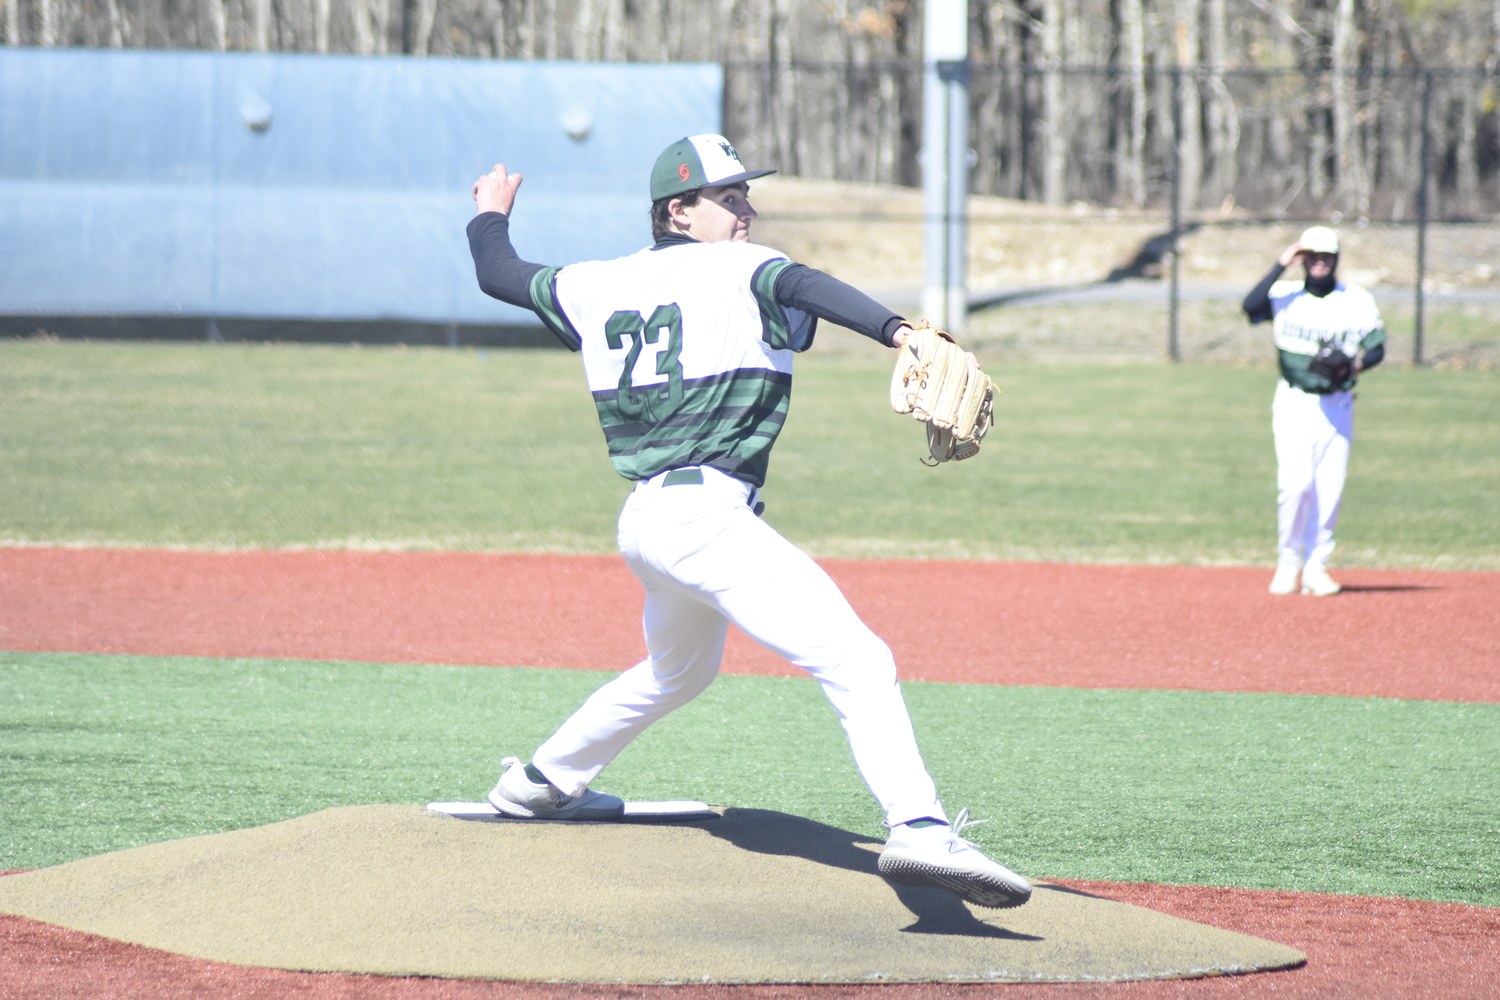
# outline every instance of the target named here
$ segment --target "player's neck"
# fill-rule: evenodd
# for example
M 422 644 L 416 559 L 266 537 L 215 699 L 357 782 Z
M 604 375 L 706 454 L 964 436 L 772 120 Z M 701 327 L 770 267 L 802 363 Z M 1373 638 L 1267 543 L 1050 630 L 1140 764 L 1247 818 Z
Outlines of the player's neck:
M 1336 273 L 1331 273 L 1324 277 L 1306 276 L 1305 287 L 1308 292 L 1316 297 L 1325 297 L 1335 289 L 1337 284 Z
M 688 234 L 678 231 L 673 231 L 662 234 L 655 243 L 653 249 L 685 244 L 692 244 L 701 242 Z

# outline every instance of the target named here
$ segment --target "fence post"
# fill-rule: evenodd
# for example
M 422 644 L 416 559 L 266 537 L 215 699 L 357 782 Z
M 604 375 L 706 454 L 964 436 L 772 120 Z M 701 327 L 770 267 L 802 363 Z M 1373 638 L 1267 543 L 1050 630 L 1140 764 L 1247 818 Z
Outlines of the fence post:
M 1417 237 L 1413 364 L 1421 366 L 1424 362 L 1426 243 L 1429 206 L 1430 164 L 1430 114 L 1433 71 L 1428 68 L 1423 75 L 1419 184 L 1417 195 L 1418 222 Z
M 1181 87 L 1182 69 L 1180 65 L 1172 67 L 1172 119 L 1173 127 L 1170 196 L 1171 205 L 1170 222 L 1170 251 L 1171 259 L 1169 307 L 1168 355 L 1172 363 L 1180 362 L 1179 331 L 1179 238 L 1181 203 L 1181 145 L 1182 141 L 1181 108 Z

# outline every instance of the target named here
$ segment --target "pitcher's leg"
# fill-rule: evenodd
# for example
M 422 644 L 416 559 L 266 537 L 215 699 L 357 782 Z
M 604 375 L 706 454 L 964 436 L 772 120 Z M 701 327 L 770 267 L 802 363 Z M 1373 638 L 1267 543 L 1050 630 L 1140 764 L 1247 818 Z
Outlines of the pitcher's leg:
M 745 634 L 816 677 L 846 732 L 856 765 L 891 824 L 929 816 L 946 820 L 933 783 L 922 761 L 888 647 L 859 619 L 835 584 L 814 561 L 747 510 L 706 547 L 675 567 L 678 579 L 693 580 Z
M 665 587 L 648 583 L 643 621 L 649 657 L 597 690 L 535 753 L 532 763 L 562 792 L 576 796 L 636 737 L 658 719 L 696 697 L 712 682 L 721 664 L 728 623 L 723 615 L 708 604 Z

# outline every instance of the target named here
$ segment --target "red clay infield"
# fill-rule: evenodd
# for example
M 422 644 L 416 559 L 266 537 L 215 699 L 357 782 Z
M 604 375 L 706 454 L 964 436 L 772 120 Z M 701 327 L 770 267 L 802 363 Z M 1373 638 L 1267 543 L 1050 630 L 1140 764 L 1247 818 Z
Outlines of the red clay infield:
M 1265 592 L 1270 572 L 1260 569 L 976 562 L 831 560 L 824 563 L 866 621 L 892 646 L 905 679 L 995 684 L 1274 692 L 1500 702 L 1500 574 L 1352 569 L 1339 574 L 1348 591 L 1334 598 L 1275 597 Z M 618 557 L 444 553 L 238 552 L 0 548 L 0 649 L 624 669 L 642 655 L 640 588 Z M 794 669 L 736 633 L 731 636 L 725 670 L 732 673 L 791 674 Z
M 825 562 L 864 619 L 892 645 L 906 678 L 956 682 L 1277 692 L 1495 702 L 1500 694 L 1500 574 L 1369 570 L 1338 573 L 1348 590 L 1337 598 L 1270 597 L 1267 571 L 1246 569 L 951 562 Z M 641 656 L 638 588 L 618 558 L 471 554 L 300 552 L 213 553 L 0 547 L 0 649 L 19 650 L 493 664 L 619 669 Z M 1373 1000 L 1463 1000 L 1500 995 L 1500 910 L 1399 900 L 1281 892 L 1066 881 L 1075 888 L 1292 945 L 1310 956 L 1306 968 L 1280 973 L 1176 982 L 999 986 L 757 987 L 599 987 L 311 974 L 239 967 L 161 952 L 0 914 L 0 1000 L 342 998 L 548 1000 L 979 1000 L 985 998 L 1140 1000 Z M 737 634 L 732 637 L 725 670 L 738 673 L 793 672 Z M 915 613 L 905 604 L 908 594 L 923 595 Z

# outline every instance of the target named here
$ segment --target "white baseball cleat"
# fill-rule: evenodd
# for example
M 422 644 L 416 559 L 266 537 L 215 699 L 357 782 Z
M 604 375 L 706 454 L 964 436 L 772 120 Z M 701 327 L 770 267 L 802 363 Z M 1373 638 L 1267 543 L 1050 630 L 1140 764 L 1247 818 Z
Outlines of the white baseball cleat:
M 1289 595 L 1297 592 L 1300 567 L 1297 563 L 1280 563 L 1269 587 L 1269 593 L 1276 595 Z
M 587 789 L 578 796 L 568 796 L 549 783 L 538 784 L 531 781 L 521 760 L 516 757 L 507 757 L 502 762 L 503 771 L 495 787 L 488 795 L 488 800 L 501 814 L 514 818 L 568 820 L 610 820 L 622 818 L 625 812 L 623 799 Z
M 968 809 L 963 809 L 952 827 L 941 824 L 915 829 L 904 823 L 893 828 L 878 864 L 881 875 L 890 882 L 907 886 L 944 889 L 975 905 L 993 908 L 1017 907 L 1029 901 L 1032 889 L 1027 880 L 986 857 L 971 843 L 959 835 L 964 828 L 984 821 L 968 821 Z
M 1340 593 L 1342 586 L 1331 578 L 1324 567 L 1309 565 L 1303 569 L 1301 593 L 1316 596 L 1330 596 Z

